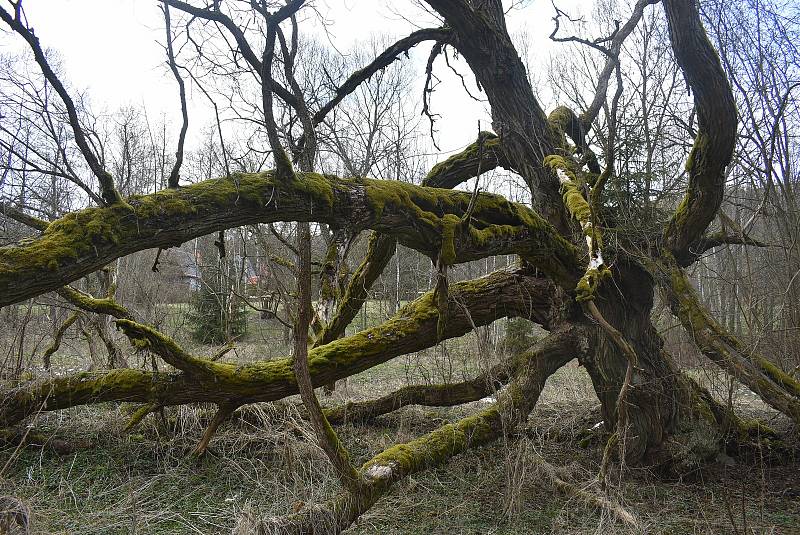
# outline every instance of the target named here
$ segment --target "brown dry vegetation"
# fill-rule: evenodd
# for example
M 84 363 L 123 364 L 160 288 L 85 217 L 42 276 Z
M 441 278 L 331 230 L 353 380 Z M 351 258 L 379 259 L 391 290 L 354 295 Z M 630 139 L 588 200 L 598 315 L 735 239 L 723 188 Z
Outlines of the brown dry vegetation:
M 110 403 L 36 415 L 30 422 L 32 431 L 51 442 L 22 449 L 7 445 L 0 453 L 0 494 L 16 495 L 30 506 L 32 534 L 228 533 L 236 526 L 246 533 L 248 518 L 288 514 L 292 508 L 325 501 L 339 486 L 305 419 L 298 396 L 279 401 L 248 406 L 218 432 L 208 455 L 198 461 L 189 456 L 214 412 L 213 407 L 181 406 L 148 417 L 133 431 L 123 430 L 134 405 Z M 800 520 L 800 459 L 768 451 L 722 454 L 716 461 L 673 478 L 636 468 L 614 473 L 608 494 L 637 516 L 643 529 L 634 531 L 623 526 L 606 511 L 590 507 L 583 501 L 554 489 L 545 464 L 555 466 L 560 477 L 577 486 L 599 492 L 597 476 L 607 435 L 593 428 L 601 419 L 599 405 L 587 373 L 574 361 L 552 376 L 528 424 L 492 445 L 460 455 L 445 466 L 408 478 L 347 530 L 352 534 L 525 533 L 799 533 Z M 324 402 L 328 406 L 378 397 L 410 382 L 456 380 L 488 365 L 475 354 L 474 335 L 468 335 L 418 354 L 400 358 L 352 377 Z M 367 422 L 336 427 L 357 464 L 395 444 L 407 441 L 473 412 L 486 403 L 481 401 L 454 408 L 407 407 Z M 757 417 L 786 432 L 790 422 L 739 387 L 731 399 L 741 417 Z M 279 351 L 282 345 L 249 340 L 241 343 L 229 360 L 251 360 L 266 350 Z M 724 400 L 729 394 L 727 381 L 711 369 L 695 369 L 691 373 Z M 61 368 L 86 366 L 86 359 L 67 350 L 53 362 Z M 250 337 L 272 333 L 271 328 L 251 317 Z

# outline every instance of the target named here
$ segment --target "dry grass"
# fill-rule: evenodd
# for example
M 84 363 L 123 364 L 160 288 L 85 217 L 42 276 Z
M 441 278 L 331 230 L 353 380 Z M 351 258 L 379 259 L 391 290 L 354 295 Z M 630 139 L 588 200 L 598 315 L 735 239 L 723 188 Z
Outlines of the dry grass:
M 183 407 L 167 410 L 165 420 L 154 414 L 129 435 L 121 431 L 129 406 L 106 404 L 38 416 L 36 428 L 69 440 L 88 439 L 94 446 L 62 457 L 46 449 L 21 450 L 2 475 L 0 493 L 18 496 L 32 509 L 32 533 L 78 534 L 227 533 L 242 514 L 281 515 L 305 504 L 326 500 L 339 487 L 300 416 L 294 398 L 280 402 L 249 407 L 236 421 L 225 425 L 212 444 L 212 454 L 199 463 L 187 457 L 213 412 L 210 407 Z M 556 491 L 539 466 L 544 458 L 572 485 L 599 494 L 596 481 L 602 446 L 600 439 L 586 442 L 586 431 L 599 421 L 598 407 L 583 369 L 568 365 L 552 378 L 527 428 L 519 435 L 505 437 L 498 444 L 459 456 L 443 467 L 409 478 L 359 520 L 350 532 L 356 534 L 399 533 L 567 533 L 584 534 L 628 532 L 606 511 L 597 511 L 579 499 Z M 681 481 L 664 482 L 646 472 L 630 471 L 610 491 L 611 497 L 633 512 L 647 533 L 792 533 L 800 523 L 798 462 L 773 467 L 767 460 L 750 464 L 714 465 Z M 342 437 L 357 460 L 364 460 L 381 449 L 421 434 L 475 409 L 467 406 L 452 409 L 408 408 L 380 418 L 368 425 L 342 427 Z M 353 397 L 367 397 L 403 381 L 408 370 L 400 358 L 385 369 L 372 370 L 349 381 L 348 392 Z M 5 464 L 12 452 L 0 452 L 0 464 Z
M 299 399 L 290 399 L 247 407 L 235 421 L 225 424 L 211 443 L 210 454 L 200 462 L 188 458 L 214 411 L 212 407 L 177 407 L 149 417 L 129 434 L 122 430 L 133 407 L 127 404 L 104 404 L 39 415 L 33 423 L 37 431 L 87 446 L 62 457 L 48 448 L 0 451 L 0 495 L 18 496 L 30 509 L 32 534 L 158 534 L 229 533 L 237 519 L 252 515 L 281 515 L 307 504 L 325 501 L 340 488 L 298 411 Z M 550 469 L 572 487 L 600 495 L 596 480 L 605 436 L 593 428 L 600 421 L 599 404 L 585 371 L 572 362 L 551 378 L 526 428 L 490 446 L 460 455 L 446 465 L 404 480 L 349 530 L 352 534 L 527 533 L 597 534 L 630 532 L 609 513 L 553 486 Z M 729 457 L 676 481 L 665 481 L 646 471 L 631 470 L 612 478 L 608 496 L 633 513 L 645 533 L 800 533 L 800 461 L 787 458 L 781 465 L 767 457 L 737 462 Z M 473 376 L 492 365 L 481 356 L 473 334 L 421 353 L 397 359 L 353 377 L 324 402 L 330 405 L 375 397 L 409 383 L 459 381 Z M 393 444 L 406 441 L 470 413 L 485 401 L 450 409 L 409 407 L 362 425 L 341 427 L 341 436 L 358 463 Z M 700 371 L 693 374 L 723 399 L 730 399 L 743 415 L 765 417 L 776 427 L 786 426 L 786 420 L 769 411 L 749 394 L 710 372 Z M 279 335 L 263 324 L 225 358 L 237 362 L 286 355 L 286 348 L 269 338 Z M 60 372 L 85 366 L 85 350 L 78 339 L 68 340 L 54 362 Z M 181 338 L 180 323 L 173 320 L 167 330 Z M 193 346 L 198 355 L 214 350 Z

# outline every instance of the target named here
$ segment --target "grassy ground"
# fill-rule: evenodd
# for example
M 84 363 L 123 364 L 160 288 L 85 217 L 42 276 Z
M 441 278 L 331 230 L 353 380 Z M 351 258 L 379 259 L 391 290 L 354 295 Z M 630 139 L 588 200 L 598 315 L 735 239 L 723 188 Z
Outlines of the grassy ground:
M 298 398 L 278 402 L 247 407 L 236 420 L 225 425 L 213 440 L 210 455 L 198 462 L 188 457 L 213 412 L 213 407 L 179 407 L 149 417 L 131 433 L 122 431 L 133 405 L 106 404 L 39 415 L 33 423 L 35 430 L 78 446 L 66 455 L 48 449 L 0 450 L 0 495 L 16 495 L 32 508 L 32 534 L 228 534 L 236 524 L 254 515 L 282 515 L 306 504 L 325 501 L 339 488 L 298 409 Z M 442 467 L 404 480 L 347 532 L 353 534 L 626 533 L 609 515 L 555 490 L 542 469 L 542 460 L 559 467 L 573 485 L 595 491 L 604 439 L 586 432 L 600 421 L 599 406 L 584 370 L 570 363 L 551 378 L 529 423 L 520 433 L 490 446 L 460 455 Z M 610 494 L 638 517 L 645 533 L 759 533 L 800 534 L 800 459 L 777 460 L 767 456 L 755 459 L 724 458 L 680 479 L 664 480 L 646 471 L 627 470 L 622 478 L 613 473 Z M 480 355 L 474 333 L 418 354 L 399 358 L 354 377 L 323 402 L 329 405 L 375 397 L 410 382 L 461 380 L 492 364 Z M 483 401 L 452 409 L 409 407 L 362 425 L 340 427 L 342 438 L 359 464 L 397 441 L 402 443 L 480 408 Z M 288 353 L 275 324 L 253 320 L 246 339 L 226 358 L 237 361 L 284 356 Z M 732 397 L 742 415 L 766 417 L 774 427 L 786 426 L 786 421 L 770 412 L 739 388 Z M 85 368 L 86 360 L 78 339 L 58 353 L 54 362 L 58 371 Z M 729 386 L 715 374 L 699 370 L 693 376 L 727 398 Z M 186 342 L 179 310 L 165 318 L 162 328 Z M 359 326 L 380 322 L 382 311 L 371 308 L 354 323 Z M 192 346 L 197 354 L 212 353 L 213 349 Z
M 225 426 L 212 444 L 213 453 L 198 463 L 187 457 L 211 414 L 211 408 L 184 407 L 167 411 L 164 418 L 151 416 L 138 429 L 126 434 L 122 430 L 130 406 L 111 404 L 73 409 L 40 416 L 35 423 L 38 430 L 88 446 L 61 457 L 49 449 L 0 452 L 3 468 L 0 494 L 13 494 L 23 499 L 33 509 L 33 533 L 77 534 L 228 533 L 237 521 L 250 515 L 283 514 L 300 505 L 324 500 L 338 490 L 334 479 L 300 416 L 294 399 L 251 407 L 236 421 Z M 606 514 L 587 508 L 583 503 L 554 491 L 539 467 L 541 459 L 566 469 L 572 482 L 593 488 L 601 454 L 600 440 L 582 448 L 579 441 L 600 417 L 583 369 L 569 365 L 551 379 L 525 432 L 494 445 L 461 455 L 442 467 L 405 480 L 349 530 L 352 534 L 521 533 L 621 533 L 625 531 Z M 646 472 L 628 471 L 610 492 L 641 519 L 647 533 L 800 533 L 800 463 L 792 461 L 777 465 L 767 459 L 734 464 L 716 463 L 682 480 L 663 481 Z M 359 462 L 393 443 L 407 440 L 476 409 L 481 402 L 453 409 L 407 408 L 364 425 L 342 427 L 342 437 Z M 348 396 L 365 398 L 404 380 L 407 366 L 400 359 L 349 380 Z M 330 404 L 338 402 L 347 395 L 339 390 Z

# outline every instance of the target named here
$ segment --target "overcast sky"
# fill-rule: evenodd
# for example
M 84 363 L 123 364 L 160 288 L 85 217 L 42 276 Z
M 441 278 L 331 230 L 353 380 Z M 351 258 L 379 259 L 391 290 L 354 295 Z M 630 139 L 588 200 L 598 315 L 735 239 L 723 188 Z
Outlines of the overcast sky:
M 58 51 L 71 87 L 86 89 L 94 109 L 112 111 L 126 105 L 145 106 L 151 118 L 166 113 L 177 131 L 179 116 L 176 83 L 164 66 L 164 52 L 160 45 L 164 40 L 163 18 L 155 0 L 27 0 L 24 4 L 30 22 L 44 46 Z M 402 17 L 418 20 L 419 9 L 409 1 L 363 0 L 319 0 L 315 3 L 331 24 L 328 29 L 332 43 L 338 50 L 345 51 L 374 33 L 402 37 L 416 28 Z M 459 83 L 440 61 L 437 72 L 444 81 L 434 96 L 433 109 L 443 117 L 437 124 L 440 146 L 445 152 L 455 150 L 474 140 L 478 119 L 483 120 L 484 129 L 490 128 L 486 107 L 469 99 Z M 510 11 L 508 16 L 510 33 L 526 32 L 531 65 L 543 67 L 552 46 L 547 37 L 552 29 L 552 9 L 550 0 L 530 0 L 523 8 Z M 199 91 L 191 93 L 190 142 L 210 120 L 210 113 Z M 423 45 L 407 64 L 417 71 L 418 79 L 424 76 L 424 61 L 431 47 Z M 9 52 L 23 48 L 21 39 L 6 32 L 2 37 L 2 51 Z M 558 2 L 578 14 L 579 4 L 586 10 L 591 2 L 569 1 Z M 318 38 L 328 40 L 318 28 L 301 27 L 301 31 L 316 33 Z

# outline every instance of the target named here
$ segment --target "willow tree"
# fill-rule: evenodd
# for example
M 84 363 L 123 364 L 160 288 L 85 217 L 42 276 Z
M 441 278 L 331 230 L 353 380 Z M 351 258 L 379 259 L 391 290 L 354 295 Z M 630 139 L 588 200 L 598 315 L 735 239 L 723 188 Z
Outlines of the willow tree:
M 169 188 L 151 195 L 122 198 L 81 129 L 69 94 L 52 71 L 18 1 L 0 18 L 27 42 L 44 74 L 64 102 L 79 147 L 99 187 L 98 205 L 47 223 L 10 208 L 6 214 L 34 227 L 38 235 L 0 249 L 0 305 L 8 305 L 53 290 L 83 309 L 110 316 L 135 346 L 148 349 L 176 369 L 168 375 L 127 368 L 55 378 L 4 391 L 0 423 L 12 427 L 34 413 L 105 401 L 141 402 L 135 421 L 158 407 L 199 402 L 213 402 L 220 407 L 197 450 L 201 454 L 217 427 L 239 406 L 300 393 L 320 442 L 345 487 L 342 495 L 284 518 L 262 520 L 257 530 L 335 531 L 346 527 L 400 479 L 496 439 L 528 418 L 548 377 L 576 356 L 590 374 L 610 436 L 603 462 L 667 466 L 711 456 L 725 443 L 754 441 L 767 428 L 741 419 L 675 366 L 650 318 L 656 291 L 706 356 L 774 408 L 800 424 L 800 384 L 728 332 L 704 309 L 685 272 L 705 251 L 727 243 L 760 245 L 745 235 L 707 232 L 723 200 L 726 170 L 734 150 L 737 116 L 731 89 L 692 0 L 638 0 L 627 21 L 606 38 L 585 42 L 606 56 L 593 99 L 584 111 L 560 106 L 547 114 L 538 102 L 506 26 L 506 15 L 500 0 L 429 0 L 425 2 L 443 21 L 442 27 L 421 29 L 396 42 L 344 81 L 328 101 L 318 102 L 301 89 L 295 75 L 300 63 L 297 14 L 307 2 L 189 2 L 163 0 L 162 7 L 185 13 L 190 22 L 221 33 L 260 84 L 262 123 L 275 170 L 254 174 L 232 173 L 213 180 L 180 187 L 174 171 Z M 109 297 L 90 296 L 68 285 L 118 258 L 143 249 L 172 247 L 196 237 L 244 225 L 276 222 L 298 222 L 299 297 L 293 357 L 235 366 L 191 354 Z M 426 40 L 434 43 L 428 65 L 448 46 L 464 57 L 491 106 L 493 132 L 482 132 L 474 144 L 432 168 L 421 186 L 391 181 L 317 174 L 316 128 L 358 85 Z M 686 167 L 688 185 L 682 200 L 656 234 L 634 236 L 615 225 L 615 206 L 604 197 L 604 186 L 615 176 L 613 128 L 603 155 L 596 155 L 587 140 L 602 107 L 616 108 L 622 85 L 609 100 L 608 89 L 620 75 L 619 51 L 646 9 L 664 9 L 672 50 L 694 100 L 698 126 Z M 533 349 L 470 381 L 456 384 L 408 387 L 376 400 L 325 412 L 312 389 L 511 315 L 530 318 L 550 332 Z M 354 465 L 332 426 L 344 418 L 369 417 L 409 404 L 453 405 L 475 400 L 501 387 L 496 403 L 469 417 L 382 452 L 362 466 Z M 329 315 L 310 336 L 308 222 L 323 223 L 347 236 L 370 230 L 369 250 Z M 340 337 L 365 300 L 367 290 L 387 264 L 398 242 L 429 256 L 437 272 L 434 288 L 382 324 L 349 337 Z M 519 174 L 531 191 L 531 205 L 516 204 L 499 195 L 450 189 L 498 165 Z M 520 255 L 520 266 L 467 282 L 448 283 L 450 266 L 500 253 Z M 274 109 L 283 105 L 294 119 L 288 132 L 278 126 Z M 243 12 L 253 22 L 247 35 L 240 22 Z M 262 37 L 251 39 L 253 26 Z

